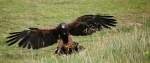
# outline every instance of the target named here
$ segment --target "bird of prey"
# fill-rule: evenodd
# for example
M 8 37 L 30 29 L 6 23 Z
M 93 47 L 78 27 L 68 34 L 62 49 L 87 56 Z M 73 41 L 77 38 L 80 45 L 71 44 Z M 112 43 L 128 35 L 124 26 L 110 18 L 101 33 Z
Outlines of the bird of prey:
M 116 26 L 116 19 L 112 18 L 115 16 L 103 16 L 99 14 L 94 15 L 90 14 L 86 15 L 84 15 L 79 17 L 72 22 L 71 23 L 67 23 L 63 22 L 59 24 L 59 25 L 54 28 L 47 28 L 43 29 L 35 28 L 30 28 L 27 30 L 26 30 L 19 32 L 14 32 L 10 33 L 11 35 L 7 37 L 8 39 L 7 43 L 9 43 L 8 46 L 12 45 L 16 43 L 18 43 L 19 47 L 21 47 L 31 49 L 37 49 L 45 47 L 50 46 L 58 42 L 58 49 L 56 54 L 59 54 L 63 46 L 64 46 L 69 49 L 70 48 L 72 48 L 72 44 L 73 42 L 71 36 L 71 35 L 76 36 L 85 36 L 90 35 L 96 32 L 96 31 L 100 31 L 102 28 L 106 28 L 111 29 L 111 26 Z M 59 39 L 59 43 L 58 41 Z

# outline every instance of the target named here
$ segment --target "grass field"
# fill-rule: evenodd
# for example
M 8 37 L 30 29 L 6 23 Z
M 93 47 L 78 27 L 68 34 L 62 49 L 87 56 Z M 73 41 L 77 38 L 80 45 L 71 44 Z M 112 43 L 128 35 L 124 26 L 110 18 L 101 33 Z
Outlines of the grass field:
M 150 0 L 97 0 L 93 0 L 89 1 L 83 0 L 77 0 L 73 1 L 69 0 L 68 1 L 64 0 L 0 0 L 0 63 L 149 63 L 150 61 L 150 28 L 150 3 L 149 5 Z M 17 47 L 17 44 L 9 47 L 7 46 L 5 37 L 9 36 L 9 32 L 20 31 L 27 29 L 30 27 L 47 28 L 51 27 L 52 28 L 64 21 L 68 23 L 71 22 L 78 17 L 85 14 L 95 14 L 99 13 L 106 15 L 114 15 L 118 22 L 117 26 L 112 29 L 114 30 L 110 30 L 104 29 L 90 36 L 81 37 L 83 36 L 75 37 L 73 35 L 73 40 L 80 43 L 82 45 L 86 48 L 86 51 L 81 52 L 77 54 L 74 54 L 66 56 L 61 56 L 55 57 L 53 56 L 55 48 L 58 44 L 48 47 L 37 50 L 32 50 L 24 49 Z

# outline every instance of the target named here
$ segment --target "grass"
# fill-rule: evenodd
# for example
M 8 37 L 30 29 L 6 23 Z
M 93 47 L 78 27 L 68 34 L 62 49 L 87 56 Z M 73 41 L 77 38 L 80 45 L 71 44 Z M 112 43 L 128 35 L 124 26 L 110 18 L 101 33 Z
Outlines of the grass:
M 149 63 L 150 61 L 150 38 L 149 40 L 150 32 L 150 28 L 149 30 L 150 24 L 150 7 L 149 0 L 98 0 L 100 1 L 94 0 L 89 1 L 83 0 L 70 1 L 62 0 L 0 0 L 0 40 L 0 63 L 54 63 Z M 30 27 L 47 28 L 51 27 L 52 28 L 59 24 L 59 23 L 64 21 L 68 23 L 80 16 L 86 14 L 95 14 L 99 13 L 107 15 L 114 15 L 115 17 L 118 21 L 117 27 L 113 28 L 113 30 L 110 30 L 104 29 L 90 36 L 81 37 L 83 36 L 75 37 L 73 35 L 73 40 L 77 42 L 78 42 L 85 47 L 86 47 L 86 51 L 77 54 L 73 54 L 68 56 L 62 56 L 54 57 L 53 55 L 55 48 L 58 44 L 48 47 L 37 50 L 32 50 L 24 49 L 17 47 L 17 44 L 9 47 L 7 46 L 5 37 L 9 36 L 8 32 L 20 31 L 24 30 Z

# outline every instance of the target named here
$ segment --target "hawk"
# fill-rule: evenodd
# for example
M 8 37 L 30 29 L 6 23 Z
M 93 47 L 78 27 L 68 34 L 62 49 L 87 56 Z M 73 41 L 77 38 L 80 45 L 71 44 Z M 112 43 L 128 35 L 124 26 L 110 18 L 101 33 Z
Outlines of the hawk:
M 112 26 L 116 26 L 116 19 L 112 18 L 115 16 L 104 16 L 97 14 L 96 15 L 88 14 L 89 15 L 84 15 L 79 17 L 72 22 L 71 23 L 67 23 L 63 22 L 59 24 L 59 25 L 54 28 L 47 28 L 43 29 L 37 28 L 29 28 L 28 30 L 24 30 L 20 32 L 14 32 L 10 33 L 11 35 L 7 37 L 8 39 L 7 43 L 9 43 L 8 46 L 12 45 L 16 43 L 18 43 L 18 46 L 24 48 L 33 49 L 37 49 L 45 47 L 50 46 L 58 42 L 58 46 L 56 55 L 57 54 L 59 54 L 63 46 L 65 45 L 65 47 L 69 49 L 72 48 L 73 41 L 71 37 L 71 35 L 74 36 L 85 36 L 90 35 L 96 32 L 96 31 L 100 31 L 102 28 L 106 28 L 111 29 Z M 59 39 L 59 43 L 58 41 Z

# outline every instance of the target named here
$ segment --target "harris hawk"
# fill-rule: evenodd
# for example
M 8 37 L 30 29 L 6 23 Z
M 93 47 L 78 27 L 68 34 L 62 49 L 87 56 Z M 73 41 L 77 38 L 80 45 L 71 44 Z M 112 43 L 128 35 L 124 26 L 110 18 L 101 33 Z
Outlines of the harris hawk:
M 7 43 L 9 43 L 8 46 L 10 46 L 16 43 L 18 43 L 18 46 L 24 48 L 33 49 L 37 49 L 45 47 L 50 46 L 58 42 L 58 46 L 56 54 L 59 54 L 64 45 L 65 45 L 65 47 L 69 49 L 70 48 L 72 48 L 73 41 L 72 40 L 71 35 L 76 36 L 85 36 L 90 35 L 96 32 L 96 31 L 100 31 L 102 28 L 106 28 L 111 29 L 111 26 L 116 26 L 116 19 L 112 18 L 115 16 L 103 16 L 98 14 L 94 15 L 90 14 L 88 15 L 84 15 L 79 17 L 72 22 L 67 24 L 68 23 L 63 22 L 59 24 L 59 25 L 54 28 L 47 28 L 43 29 L 35 28 L 30 28 L 27 30 L 26 30 L 19 32 L 14 32 L 10 33 L 11 35 L 7 37 L 8 39 Z M 59 39 L 59 43 L 58 41 Z

